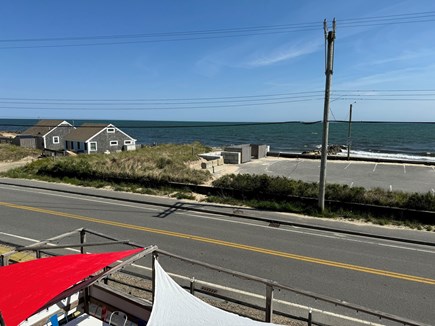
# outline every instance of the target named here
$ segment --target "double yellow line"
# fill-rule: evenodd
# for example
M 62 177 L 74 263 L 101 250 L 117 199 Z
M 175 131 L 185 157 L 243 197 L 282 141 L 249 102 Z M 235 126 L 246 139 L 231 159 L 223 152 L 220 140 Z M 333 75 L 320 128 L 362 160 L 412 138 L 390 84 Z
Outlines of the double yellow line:
M 421 283 L 435 285 L 435 279 L 427 278 L 394 272 L 355 265 L 326 260 L 312 257 L 299 255 L 247 245 L 199 236 L 188 234 L 152 228 L 119 222 L 83 216 L 79 215 L 40 208 L 20 205 L 4 202 L 0 202 L 0 206 L 29 211 L 68 218 L 72 219 L 101 224 L 151 233 L 186 239 L 228 247 L 254 252 L 291 259 L 339 268 L 361 272 L 399 279 Z

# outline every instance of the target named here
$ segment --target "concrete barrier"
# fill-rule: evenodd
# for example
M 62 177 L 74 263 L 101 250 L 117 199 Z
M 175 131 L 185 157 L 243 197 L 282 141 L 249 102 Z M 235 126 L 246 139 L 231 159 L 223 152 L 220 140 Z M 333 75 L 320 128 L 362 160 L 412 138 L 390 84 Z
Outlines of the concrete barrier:
M 204 162 L 201 162 L 201 168 L 209 170 L 212 173 L 214 173 L 223 169 L 224 161 L 223 157 L 219 156 L 218 158 Z

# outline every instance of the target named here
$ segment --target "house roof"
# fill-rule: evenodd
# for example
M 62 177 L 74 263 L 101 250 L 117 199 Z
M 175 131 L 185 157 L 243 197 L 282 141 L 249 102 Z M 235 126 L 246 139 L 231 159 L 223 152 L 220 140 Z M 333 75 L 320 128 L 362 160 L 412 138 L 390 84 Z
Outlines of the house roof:
M 136 140 L 118 128 L 111 124 L 102 124 L 88 123 L 84 123 L 79 127 L 74 130 L 69 134 L 65 137 L 65 140 L 70 141 L 80 141 L 85 142 L 92 138 L 104 129 L 108 127 L 117 129 L 120 132 L 124 134 L 133 140 Z
M 70 134 L 65 137 L 65 140 L 80 141 L 86 141 L 91 138 L 105 128 L 113 125 L 107 124 L 106 124 L 84 123 L 79 127 L 71 132 Z
M 22 135 L 43 136 L 45 135 L 52 130 L 60 125 L 62 123 L 67 121 L 64 120 L 40 120 L 33 126 L 22 132 Z

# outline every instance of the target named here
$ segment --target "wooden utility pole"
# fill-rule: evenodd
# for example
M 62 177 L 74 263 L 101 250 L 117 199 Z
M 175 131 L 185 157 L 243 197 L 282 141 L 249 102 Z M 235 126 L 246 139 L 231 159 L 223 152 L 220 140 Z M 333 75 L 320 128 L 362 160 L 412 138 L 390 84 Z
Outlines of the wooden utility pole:
M 321 213 L 324 211 L 325 201 L 326 174 L 328 147 L 329 124 L 330 96 L 331 81 L 333 72 L 334 44 L 335 36 L 336 22 L 334 17 L 333 24 L 333 30 L 328 32 L 327 23 L 325 18 L 324 24 L 324 28 L 325 36 L 328 44 L 327 49 L 327 56 L 325 73 L 326 77 L 325 89 L 324 106 L 323 128 L 323 132 L 321 154 L 320 181 L 319 184 L 319 198 L 318 202 Z
M 351 142 L 351 131 L 352 113 L 352 104 L 350 104 L 349 115 L 348 135 L 347 153 L 347 160 L 350 160 L 350 156 Z

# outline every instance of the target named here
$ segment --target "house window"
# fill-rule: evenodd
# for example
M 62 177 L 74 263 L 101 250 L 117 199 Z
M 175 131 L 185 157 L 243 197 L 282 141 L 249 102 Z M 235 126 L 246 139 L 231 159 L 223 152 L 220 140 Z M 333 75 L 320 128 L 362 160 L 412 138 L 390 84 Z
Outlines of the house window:
M 81 149 L 80 146 L 81 148 L 81 143 L 79 142 L 77 142 L 77 149 L 80 150 Z
M 116 141 L 110 141 L 110 146 L 118 146 L 118 141 L 114 140 Z
M 75 142 L 71 141 L 71 149 L 74 150 L 74 143 Z
M 132 140 L 124 140 L 124 145 L 128 145 L 132 144 Z
M 59 136 L 53 136 L 53 140 L 52 138 L 53 144 L 59 144 L 60 142 Z
M 97 142 L 90 142 L 89 145 L 90 151 L 97 151 Z
M 107 128 L 107 133 L 115 133 L 115 128 Z

